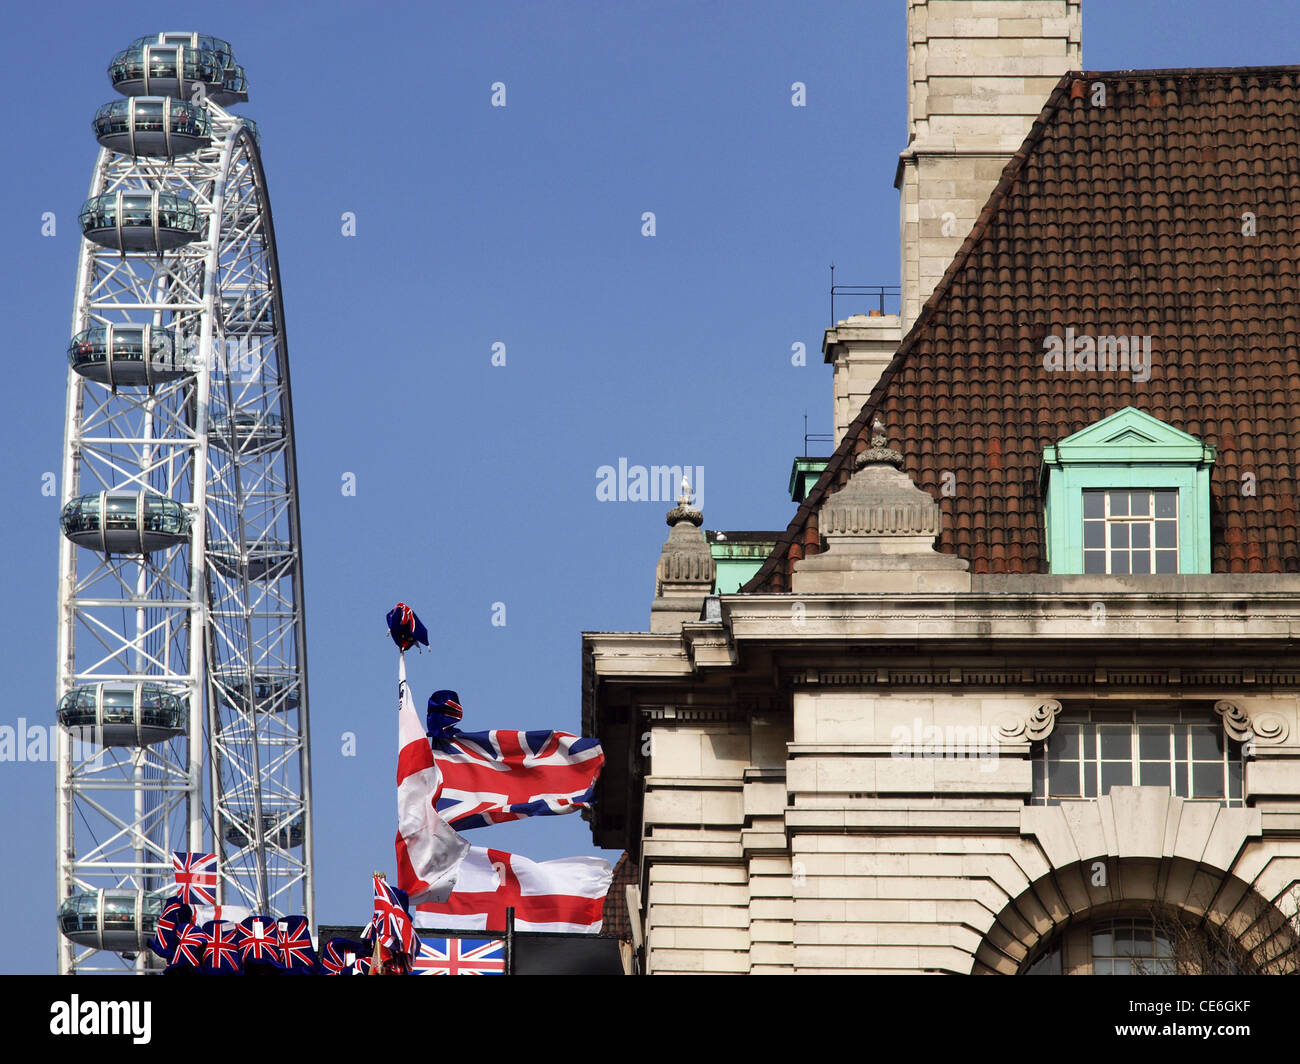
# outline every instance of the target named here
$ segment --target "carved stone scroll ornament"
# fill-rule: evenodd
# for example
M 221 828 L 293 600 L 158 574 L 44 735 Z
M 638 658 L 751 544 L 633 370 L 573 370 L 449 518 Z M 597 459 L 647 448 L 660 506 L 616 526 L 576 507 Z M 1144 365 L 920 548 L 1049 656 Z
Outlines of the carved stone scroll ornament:
M 1289 731 L 1286 720 L 1281 716 L 1274 714 L 1249 715 L 1236 703 L 1225 700 L 1215 703 L 1214 710 L 1222 719 L 1225 734 L 1234 741 L 1268 745 L 1280 744 L 1286 741 Z
M 1054 700 L 1047 700 L 1040 703 L 1026 716 L 1007 714 L 998 721 L 996 728 L 997 739 L 1002 742 L 1038 742 L 1046 739 L 1051 733 L 1062 710 L 1061 702 Z

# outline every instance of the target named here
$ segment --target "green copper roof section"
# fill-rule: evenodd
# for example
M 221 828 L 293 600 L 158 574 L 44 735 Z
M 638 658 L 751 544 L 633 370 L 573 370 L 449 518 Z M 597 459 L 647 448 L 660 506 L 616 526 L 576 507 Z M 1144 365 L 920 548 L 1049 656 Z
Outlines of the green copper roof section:
M 820 477 L 830 460 L 828 457 L 804 457 L 795 457 L 790 477 L 788 490 L 793 502 L 797 504 L 802 502 Z
M 779 536 L 778 532 L 731 532 L 707 531 L 706 536 L 716 569 L 714 594 L 733 594 L 753 577 L 774 548 Z

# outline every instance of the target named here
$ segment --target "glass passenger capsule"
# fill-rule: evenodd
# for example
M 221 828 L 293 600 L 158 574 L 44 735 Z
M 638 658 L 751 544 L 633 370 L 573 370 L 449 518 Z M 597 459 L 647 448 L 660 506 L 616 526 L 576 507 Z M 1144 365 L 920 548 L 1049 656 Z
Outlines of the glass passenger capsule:
M 296 679 L 292 674 L 258 672 L 253 675 L 252 691 L 253 699 L 259 711 L 278 712 L 297 708 L 299 701 Z M 218 700 L 224 704 L 245 713 L 250 710 L 248 674 L 242 670 L 221 670 L 214 675 Z
M 208 110 L 191 102 L 167 97 L 132 97 L 107 103 L 98 110 L 92 123 L 96 138 L 102 146 L 124 155 L 170 158 L 190 153 L 211 142 L 211 124 Z
M 86 891 L 70 895 L 60 906 L 57 915 L 60 931 L 73 942 L 83 946 L 122 953 L 136 953 L 148 948 L 148 943 L 156 931 L 164 900 L 160 895 L 146 891 L 117 888 Z
M 298 816 L 285 823 L 281 823 L 282 815 L 264 812 L 262 818 L 263 832 L 280 847 L 286 849 L 302 846 L 304 835 L 302 817 Z M 227 817 L 224 835 L 227 842 L 240 847 L 252 846 L 256 840 L 250 833 L 255 820 L 252 810 L 245 810 L 241 812 L 233 812 Z
M 194 204 L 182 197 L 170 192 L 148 191 L 122 192 L 106 192 L 87 200 L 81 210 L 79 219 L 83 235 L 94 243 L 114 250 L 162 253 L 190 243 L 202 236 L 203 220 Z
M 227 333 L 239 333 L 253 335 L 269 335 L 275 332 L 275 307 L 269 289 L 262 287 L 224 288 L 221 293 L 222 319 Z
M 243 67 L 236 62 L 231 45 L 226 41 L 209 35 L 171 32 L 138 39 L 128 46 L 127 52 L 147 46 L 182 46 L 191 51 L 202 51 L 211 53 L 224 72 L 220 87 L 209 89 L 208 94 L 216 102 L 224 106 L 234 103 L 244 102 L 248 99 L 247 82 Z
M 230 576 L 238 577 L 246 571 L 249 579 L 257 580 L 280 569 L 294 557 L 290 543 L 278 540 L 265 540 L 248 546 L 246 563 L 242 562 L 238 551 L 227 545 L 210 548 L 206 556 L 218 570 Z
M 179 331 L 159 326 L 117 323 L 93 326 L 75 335 L 69 343 L 68 356 L 71 367 L 82 377 L 111 386 L 151 386 L 180 378 L 194 372 Z
M 149 491 L 131 493 L 106 491 L 76 497 L 64 506 L 61 516 L 63 533 L 75 544 L 109 554 L 145 554 L 186 542 L 190 533 L 190 519 L 183 506 L 174 500 Z
M 209 49 L 184 43 L 144 43 L 136 42 L 114 56 L 108 71 L 113 87 L 124 96 L 170 96 L 180 99 L 192 99 L 198 86 L 202 87 L 199 91 L 219 103 L 233 99 L 224 92 L 228 68 L 220 54 Z
M 225 452 L 241 451 L 260 448 L 280 440 L 284 434 L 283 421 L 280 415 L 269 413 L 261 414 L 248 411 L 238 411 L 229 415 L 220 415 L 212 419 L 209 429 L 209 443 Z
M 185 730 L 188 714 L 185 702 L 175 694 L 156 684 L 140 682 L 106 682 L 75 687 L 62 697 L 58 709 L 58 721 L 64 728 L 79 729 L 82 735 L 91 734 L 96 744 L 107 746 L 145 746 L 174 737 Z

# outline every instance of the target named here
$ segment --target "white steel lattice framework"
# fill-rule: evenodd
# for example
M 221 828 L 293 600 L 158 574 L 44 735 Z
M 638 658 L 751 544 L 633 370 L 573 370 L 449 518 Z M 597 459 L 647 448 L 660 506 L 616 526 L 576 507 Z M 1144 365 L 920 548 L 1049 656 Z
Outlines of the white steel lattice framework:
M 185 73 L 211 37 L 164 34 L 179 75 L 172 85 L 158 81 L 115 105 L 119 126 L 96 119 L 96 133 L 126 128 L 126 136 L 103 136 L 86 206 L 74 301 L 62 486 L 64 504 L 59 576 L 57 873 L 60 973 L 158 968 L 146 945 L 163 898 L 172 892 L 172 850 L 218 854 L 218 902 L 276 916 L 303 912 L 314 929 L 311 786 L 301 551 L 289 371 L 273 226 L 255 125 L 222 108 L 221 65 L 237 72 L 227 46 L 188 84 Z

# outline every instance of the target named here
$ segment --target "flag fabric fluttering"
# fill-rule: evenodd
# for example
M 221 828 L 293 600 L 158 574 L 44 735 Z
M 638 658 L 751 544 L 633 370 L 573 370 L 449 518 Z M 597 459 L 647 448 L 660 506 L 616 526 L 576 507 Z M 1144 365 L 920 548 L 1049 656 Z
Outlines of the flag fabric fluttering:
M 417 716 L 406 676 L 404 655 L 399 658 L 399 746 L 397 778 L 398 830 L 395 844 L 398 886 L 413 902 L 445 900 L 454 884 L 458 868 L 471 847 L 443 818 L 436 809 L 437 775 L 430 746 Z
M 199 904 L 216 905 L 215 891 L 217 884 L 217 857 L 213 854 L 173 852 L 173 861 L 176 892 L 182 902 L 190 905 Z
M 409 606 L 400 602 L 387 615 L 387 622 L 390 634 L 398 648 L 403 652 L 418 644 L 428 647 L 429 643 L 427 628 Z
M 493 730 L 482 732 L 455 732 L 430 740 L 439 780 L 437 807 L 440 814 L 458 831 L 535 816 L 573 813 L 591 804 L 594 787 L 605 761 L 599 740 L 556 731 Z
M 515 927 L 525 931 L 575 932 L 598 933 L 602 925 L 604 900 L 612 879 L 612 868 L 606 860 L 594 857 L 578 857 L 538 862 L 502 851 L 474 846 L 463 862 L 455 888 L 446 902 L 422 902 L 416 905 L 414 921 L 417 928 L 480 930 L 505 930 L 507 906 L 515 909 Z
M 412 975 L 499 975 L 505 972 L 505 941 L 501 939 L 429 938 L 418 940 L 418 950 L 412 961 Z
M 380 874 L 373 877 L 374 889 L 373 916 L 362 937 L 373 944 L 377 936 L 381 946 L 392 952 L 410 955 L 416 952 L 417 940 L 408 909 L 408 899 L 405 892 L 391 888 Z
M 237 924 L 252 914 L 252 910 L 248 907 L 237 905 L 206 905 L 200 904 L 193 906 L 193 922 L 201 926 L 207 922 L 222 921 Z
M 441 738 L 453 732 L 461 724 L 463 717 L 463 709 L 459 701 L 459 695 L 455 690 L 445 689 L 436 691 L 428 699 L 426 717 L 426 730 L 431 738 Z

